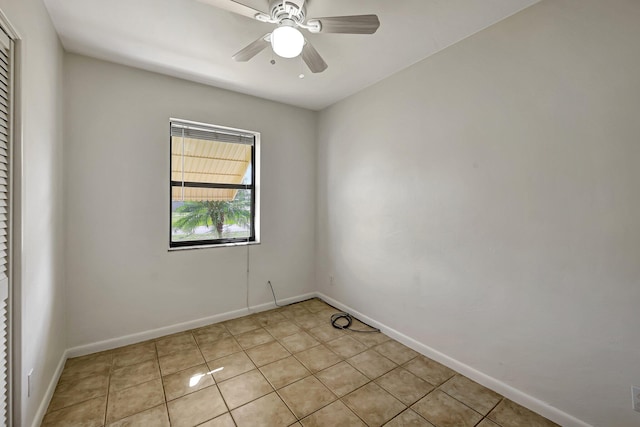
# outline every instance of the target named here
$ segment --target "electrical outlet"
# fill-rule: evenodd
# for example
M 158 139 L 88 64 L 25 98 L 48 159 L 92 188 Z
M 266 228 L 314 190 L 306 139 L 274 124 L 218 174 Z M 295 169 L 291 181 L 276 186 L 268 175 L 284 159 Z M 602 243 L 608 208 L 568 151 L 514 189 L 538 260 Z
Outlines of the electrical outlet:
M 29 397 L 31 396 L 32 388 L 32 376 L 34 371 L 33 367 L 28 373 L 27 380 L 27 397 Z
M 632 396 L 633 408 L 636 412 L 640 412 L 640 387 L 634 386 L 632 386 Z

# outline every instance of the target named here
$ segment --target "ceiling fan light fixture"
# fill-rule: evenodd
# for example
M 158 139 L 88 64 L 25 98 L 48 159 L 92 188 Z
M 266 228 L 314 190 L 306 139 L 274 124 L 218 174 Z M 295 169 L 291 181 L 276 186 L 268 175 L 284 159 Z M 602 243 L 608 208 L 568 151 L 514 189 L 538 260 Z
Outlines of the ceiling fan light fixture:
M 304 36 L 292 23 L 284 22 L 274 30 L 271 35 L 271 43 L 273 51 L 279 56 L 285 58 L 294 58 L 300 55 L 303 49 L 305 41 Z

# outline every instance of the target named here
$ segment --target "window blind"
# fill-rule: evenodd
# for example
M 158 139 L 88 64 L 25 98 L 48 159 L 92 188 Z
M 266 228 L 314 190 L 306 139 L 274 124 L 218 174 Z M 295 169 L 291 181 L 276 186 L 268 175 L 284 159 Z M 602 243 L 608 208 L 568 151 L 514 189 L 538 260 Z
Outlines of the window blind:
M 9 257 L 10 253 L 9 239 L 10 233 L 10 158 L 12 83 L 12 41 L 4 31 L 0 28 L 0 329 L 0 426 L 8 426 L 9 383 L 9 307 L 10 261 Z
M 253 145 L 254 141 L 254 135 L 247 135 L 230 130 L 214 127 L 210 127 L 202 125 L 195 125 L 173 120 L 171 123 L 171 136 L 181 137 L 205 140 Z

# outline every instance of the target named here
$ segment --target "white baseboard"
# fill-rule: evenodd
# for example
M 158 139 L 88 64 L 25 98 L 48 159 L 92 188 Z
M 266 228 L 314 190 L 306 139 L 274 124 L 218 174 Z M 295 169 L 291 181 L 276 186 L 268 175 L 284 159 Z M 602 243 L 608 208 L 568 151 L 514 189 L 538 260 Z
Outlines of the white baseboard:
M 43 420 L 49 405 L 51 398 L 52 398 L 59 379 L 61 375 L 68 357 L 68 350 L 65 350 L 63 353 L 56 369 L 43 398 L 37 410 L 32 423 L 32 427 L 37 427 L 41 426 Z
M 591 425 L 542 401 L 519 390 L 499 380 L 481 372 L 428 346 L 385 325 L 317 291 L 316 296 L 333 306 L 351 314 L 360 320 L 379 329 L 388 336 L 424 355 L 464 375 L 482 385 L 527 408 L 565 427 L 592 427 Z
M 276 308 L 275 303 L 271 302 L 240 309 L 194 320 L 145 331 L 75 347 L 71 348 L 67 350 L 67 357 L 76 357 L 129 345 L 171 334 L 181 332 L 215 323 L 240 317 L 250 314 Z M 316 293 L 309 293 L 290 298 L 279 300 L 279 303 L 288 304 L 305 300 L 316 296 Z

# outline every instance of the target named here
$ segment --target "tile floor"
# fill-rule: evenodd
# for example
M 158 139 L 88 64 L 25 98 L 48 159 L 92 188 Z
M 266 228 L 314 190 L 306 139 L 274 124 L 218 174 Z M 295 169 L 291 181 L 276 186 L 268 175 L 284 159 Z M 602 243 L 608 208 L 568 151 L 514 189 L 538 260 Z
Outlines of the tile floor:
M 551 426 L 555 424 L 485 388 L 439 363 L 423 356 L 380 333 L 365 334 L 338 330 L 330 325 L 329 318 L 336 310 L 317 298 L 301 303 L 216 324 L 138 344 L 68 360 L 44 419 L 43 426 L 139 426 L 268 427 L 289 426 L 303 427 L 324 426 L 477 426 L 482 427 Z M 354 328 L 367 329 L 365 325 L 355 321 Z

